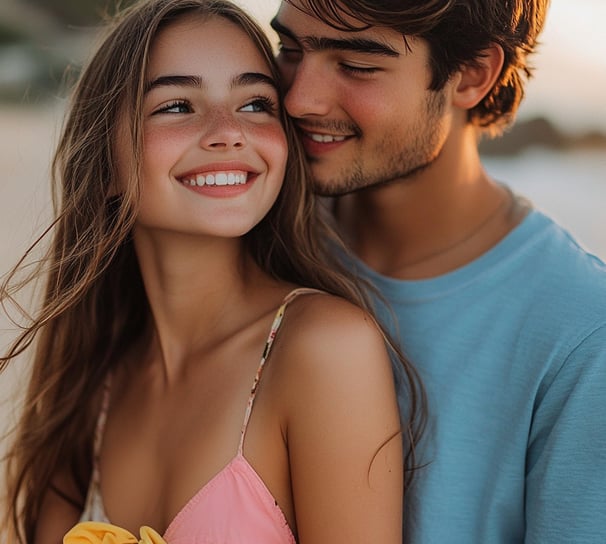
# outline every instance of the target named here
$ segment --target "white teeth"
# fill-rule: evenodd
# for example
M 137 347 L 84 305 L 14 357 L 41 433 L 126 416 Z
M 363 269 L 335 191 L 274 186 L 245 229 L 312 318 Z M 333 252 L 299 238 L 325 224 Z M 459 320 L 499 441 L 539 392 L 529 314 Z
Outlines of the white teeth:
M 309 136 L 313 141 L 323 143 L 340 142 L 345 140 L 347 138 L 344 136 L 338 136 L 323 134 L 319 134 L 309 133 Z
M 247 174 L 243 172 L 220 172 L 213 174 L 199 174 L 191 178 L 184 178 L 182 181 L 183 184 L 191 186 L 197 186 L 201 187 L 205 185 L 213 186 L 211 185 L 241 185 L 246 183 L 247 179 Z

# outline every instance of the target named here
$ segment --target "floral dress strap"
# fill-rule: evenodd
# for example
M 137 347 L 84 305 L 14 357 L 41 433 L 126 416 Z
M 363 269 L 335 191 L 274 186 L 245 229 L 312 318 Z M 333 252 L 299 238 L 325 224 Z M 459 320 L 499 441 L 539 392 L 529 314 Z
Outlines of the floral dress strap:
M 84 508 L 80 520 L 83 521 L 99 521 L 106 522 L 108 521 L 105 514 L 101 500 L 100 485 L 100 472 L 99 463 L 100 455 L 110 402 L 112 377 L 110 372 L 103 384 L 101 407 L 95 427 L 93 447 L 93 461 L 92 472 Z
M 241 430 L 241 435 L 238 450 L 238 454 L 242 454 L 246 431 L 251 414 L 258 387 L 265 364 L 282 321 L 286 308 L 290 302 L 300 295 L 307 294 L 327 294 L 323 291 L 310 288 L 296 288 L 286 295 L 276 313 L 267 338 L 258 368 L 251 389 Z

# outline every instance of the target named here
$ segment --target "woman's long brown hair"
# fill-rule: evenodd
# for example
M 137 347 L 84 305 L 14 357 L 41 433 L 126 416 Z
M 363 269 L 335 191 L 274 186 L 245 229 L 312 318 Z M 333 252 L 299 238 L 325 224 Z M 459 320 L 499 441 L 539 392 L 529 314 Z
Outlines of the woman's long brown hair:
M 52 178 L 56 219 L 3 281 L 0 297 L 4 309 L 16 305 L 15 295 L 38 277 L 46 281 L 40 307 L 0 362 L 0 371 L 19 355 L 33 349 L 33 366 L 23 412 L 7 460 L 8 513 L 4 527 L 8 527 L 11 541 L 32 542 L 42 502 L 58 470 L 66 470 L 78 485 L 81 496 L 85 496 L 91 469 L 92 445 L 100 389 L 113 364 L 150 328 L 149 309 L 131 239 L 138 203 L 139 183 L 128 184 L 117 196 L 118 180 L 114 150 L 117 125 L 127 126 L 134 144 L 131 179 L 140 180 L 142 100 L 150 48 L 159 30 L 186 15 L 227 18 L 246 32 L 267 61 L 276 79 L 280 79 L 269 43 L 257 24 L 238 8 L 225 0 L 148 0 L 125 10 L 117 17 L 77 82 L 53 162 Z M 304 157 L 290 121 L 283 111 L 282 116 L 290 150 L 284 186 L 269 214 L 244 238 L 248 249 L 262 269 L 275 278 L 327 291 L 370 309 L 363 285 L 344 269 L 335 253 L 346 251 L 322 216 L 310 189 Z M 403 431 L 407 441 L 406 468 L 414 468 L 414 447 L 424 418 L 424 397 L 414 369 L 398 354 L 408 378 L 410 405 Z M 53 239 L 35 274 L 22 278 L 31 257 L 50 235 Z

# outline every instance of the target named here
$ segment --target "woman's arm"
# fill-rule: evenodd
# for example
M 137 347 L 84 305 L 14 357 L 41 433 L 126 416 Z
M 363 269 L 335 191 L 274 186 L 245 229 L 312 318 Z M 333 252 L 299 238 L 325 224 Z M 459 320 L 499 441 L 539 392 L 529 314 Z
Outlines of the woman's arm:
M 315 297 L 314 301 L 298 313 L 295 338 L 289 349 L 289 387 L 288 398 L 292 399 L 288 408 L 287 435 L 297 529 L 300 544 L 352 544 L 357 543 L 402 544 L 403 463 L 399 416 L 391 366 L 382 335 L 372 320 L 359 309 L 332 297 Z

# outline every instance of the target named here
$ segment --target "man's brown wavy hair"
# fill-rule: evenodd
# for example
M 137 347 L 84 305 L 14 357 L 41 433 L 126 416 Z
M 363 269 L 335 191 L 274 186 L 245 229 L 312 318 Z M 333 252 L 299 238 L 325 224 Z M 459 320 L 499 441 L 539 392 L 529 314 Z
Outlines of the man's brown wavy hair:
M 468 111 L 468 121 L 487 132 L 498 133 L 513 120 L 524 94 L 524 81 L 532 75 L 532 68 L 527 57 L 536 49 L 538 37 L 543 27 L 550 0 L 301 0 L 296 0 L 295 6 L 336 29 L 353 31 L 375 26 L 389 28 L 407 37 L 419 37 L 429 44 L 432 75 L 430 90 L 439 91 L 457 70 L 464 66 L 473 66 L 487 49 L 494 44 L 498 45 L 504 50 L 504 63 L 500 74 L 493 87 L 480 103 Z

